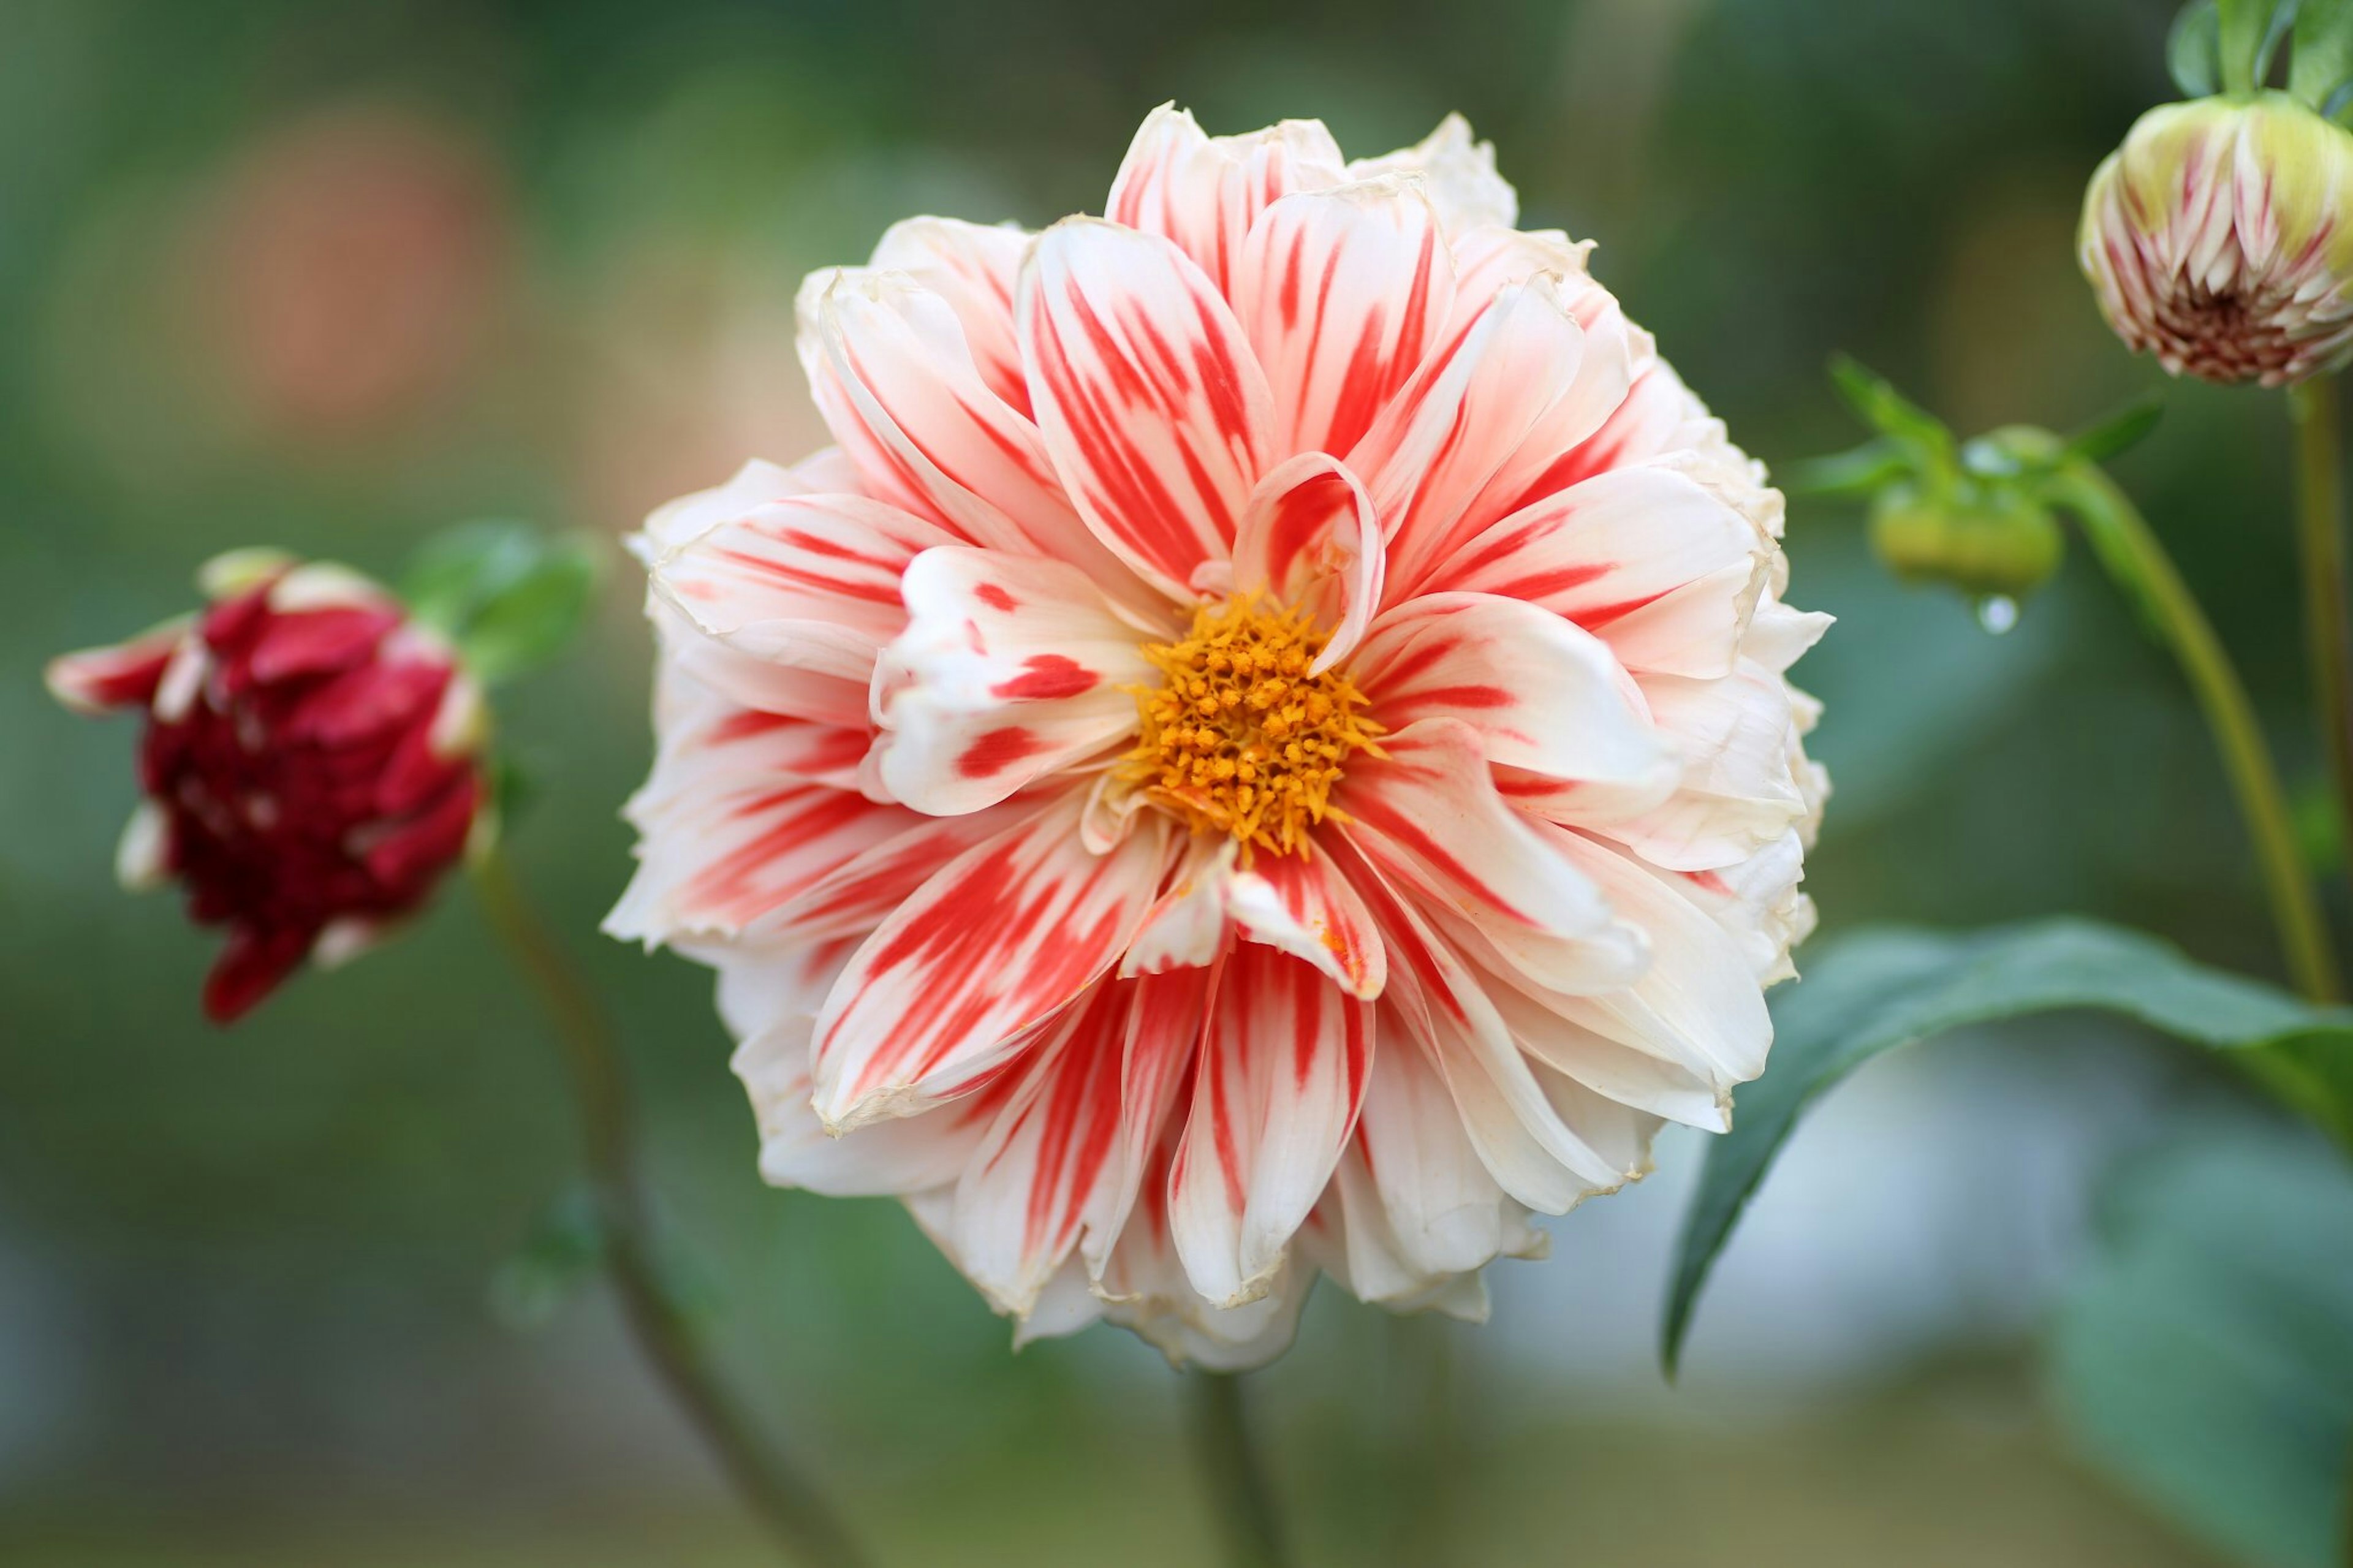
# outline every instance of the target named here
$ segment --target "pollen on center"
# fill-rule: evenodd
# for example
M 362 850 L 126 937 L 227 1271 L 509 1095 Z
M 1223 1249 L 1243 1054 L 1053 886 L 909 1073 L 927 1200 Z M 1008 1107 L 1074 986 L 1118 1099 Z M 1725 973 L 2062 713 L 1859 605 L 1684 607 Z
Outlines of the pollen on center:
M 1197 608 L 1190 629 L 1176 641 L 1142 645 L 1142 654 L 1165 677 L 1161 686 L 1134 688 L 1141 722 L 1139 742 L 1118 765 L 1131 784 L 1200 829 L 1222 831 L 1249 847 L 1276 854 L 1309 853 L 1311 827 L 1343 815 L 1331 802 L 1348 758 L 1359 750 L 1381 756 L 1377 739 L 1385 730 L 1365 714 L 1366 698 L 1340 670 L 1312 671 L 1328 637 L 1303 608 L 1275 608 L 1254 595 L 1239 595 Z

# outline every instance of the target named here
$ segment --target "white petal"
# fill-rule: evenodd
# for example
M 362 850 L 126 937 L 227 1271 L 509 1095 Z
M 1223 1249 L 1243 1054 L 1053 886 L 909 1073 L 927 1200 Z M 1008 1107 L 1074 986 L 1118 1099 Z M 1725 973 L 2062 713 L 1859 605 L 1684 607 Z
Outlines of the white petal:
M 1378 157 L 1354 161 L 1347 165 L 1347 174 L 1356 180 L 1393 174 L 1417 174 L 1451 237 L 1482 224 L 1509 229 L 1517 222 L 1517 198 L 1513 187 L 1496 174 L 1493 143 L 1475 141 L 1469 123 L 1459 114 L 1450 113 L 1421 143 Z

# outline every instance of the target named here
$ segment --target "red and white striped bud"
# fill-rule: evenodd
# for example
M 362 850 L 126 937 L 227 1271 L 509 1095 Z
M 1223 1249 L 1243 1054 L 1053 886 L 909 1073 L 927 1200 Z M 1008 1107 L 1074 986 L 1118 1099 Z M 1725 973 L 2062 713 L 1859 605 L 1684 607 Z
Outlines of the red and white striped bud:
M 2274 387 L 2336 369 L 2353 353 L 2353 135 L 2282 92 L 2161 105 L 2144 115 L 2090 181 L 2079 236 L 2079 259 L 2110 325 L 2131 348 L 2154 353 L 2168 372 L 2227 384 L 2254 381 Z
M 66 655 L 48 667 L 48 687 L 79 711 L 143 710 L 146 723 L 138 755 L 142 800 L 123 837 L 117 868 L 129 887 L 179 881 L 195 922 L 227 927 L 227 940 L 205 984 L 204 1008 L 216 1022 L 229 1023 L 262 1000 L 307 957 L 332 963 L 365 947 L 390 923 L 416 910 L 462 853 L 487 797 L 483 763 L 484 710 L 478 688 L 442 638 L 415 625 L 389 592 L 345 568 L 248 551 L 219 558 L 204 570 L 206 608 L 114 647 Z

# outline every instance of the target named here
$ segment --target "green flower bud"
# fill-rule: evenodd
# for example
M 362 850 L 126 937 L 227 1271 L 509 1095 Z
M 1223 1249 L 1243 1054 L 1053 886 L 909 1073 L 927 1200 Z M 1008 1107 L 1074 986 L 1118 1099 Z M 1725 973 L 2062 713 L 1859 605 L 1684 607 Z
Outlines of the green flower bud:
M 1906 482 L 1889 485 L 1875 495 L 1871 512 L 1870 537 L 1874 552 L 1895 574 L 1908 582 L 1943 582 L 1971 596 L 2022 598 L 2054 574 L 2063 556 L 2063 531 L 2051 510 L 2015 487 L 1964 480 L 1950 486 L 1930 487 Z

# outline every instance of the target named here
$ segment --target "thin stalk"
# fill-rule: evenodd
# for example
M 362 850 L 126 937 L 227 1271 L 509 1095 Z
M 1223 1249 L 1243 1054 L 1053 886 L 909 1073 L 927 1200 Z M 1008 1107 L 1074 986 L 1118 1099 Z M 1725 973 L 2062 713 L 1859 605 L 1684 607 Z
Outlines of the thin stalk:
M 2297 531 L 2305 604 L 2305 623 L 2311 694 L 2331 776 L 2344 855 L 2353 858 L 2353 707 L 2348 707 L 2348 668 L 2353 668 L 2353 617 L 2349 617 L 2346 585 L 2345 484 L 2339 393 L 2334 377 L 2319 377 L 2291 389 L 2287 397 L 2295 432 Z
M 598 1211 L 607 1266 L 638 1344 L 746 1502 L 767 1524 L 793 1559 L 815 1568 L 864 1568 L 867 1561 L 827 1501 L 773 1444 L 719 1377 L 695 1324 L 678 1304 L 663 1277 L 636 1152 L 634 1119 L 624 1063 L 605 1013 L 522 890 L 502 849 L 494 844 L 473 860 L 474 881 L 490 925 L 543 1005 L 561 1045 L 581 1116 L 592 1193 Z
M 2327 926 L 2313 879 L 2295 837 L 2292 816 L 2269 749 L 2235 668 L 2177 567 L 2133 503 L 2097 466 L 2078 460 L 2061 472 L 2054 498 L 2075 512 L 2089 542 L 2117 586 L 2139 608 L 2151 629 L 2179 664 L 2216 746 L 2253 846 L 2274 925 L 2295 987 L 2309 1000 L 2329 1004 L 2341 996 Z
M 1233 1568 L 1285 1568 L 1290 1562 L 1261 1459 L 1250 1427 L 1240 1379 L 1235 1374 L 1198 1372 L 1185 1377 L 1190 1391 L 1192 1433 L 1200 1468 L 1223 1532 Z

